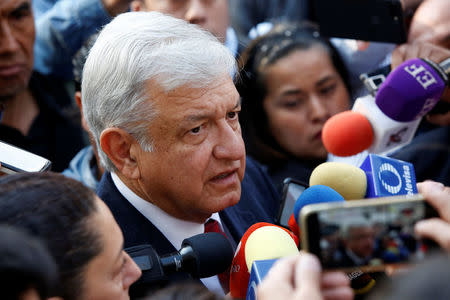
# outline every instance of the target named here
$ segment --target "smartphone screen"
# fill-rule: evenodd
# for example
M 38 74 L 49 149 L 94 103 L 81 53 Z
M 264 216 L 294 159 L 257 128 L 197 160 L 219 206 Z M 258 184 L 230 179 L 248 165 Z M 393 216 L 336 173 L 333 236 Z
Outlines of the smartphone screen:
M 19 172 L 41 172 L 49 169 L 51 165 L 51 162 L 45 158 L 42 157 L 22 149 L 1 141 L 0 142 L 0 157 L 1 167 L 0 171 L 9 174 Z
M 281 203 L 279 212 L 278 217 L 278 225 L 284 226 L 284 227 L 288 228 L 288 223 L 289 219 L 293 212 L 294 206 L 297 199 L 308 186 L 308 184 L 292 178 L 286 178 L 283 183 L 283 190 Z
M 384 271 L 387 265 L 397 267 L 413 263 L 420 262 L 435 245 L 428 241 L 417 239 L 414 233 L 414 225 L 420 220 L 438 215 L 420 196 L 410 199 L 406 197 L 389 197 L 374 199 L 368 199 L 344 202 L 340 205 L 332 204 L 327 207 L 323 206 L 316 210 L 312 209 L 305 218 L 308 239 L 306 243 L 310 251 L 317 255 L 320 259 L 324 268 L 350 271 L 356 267 L 365 272 L 371 272 Z

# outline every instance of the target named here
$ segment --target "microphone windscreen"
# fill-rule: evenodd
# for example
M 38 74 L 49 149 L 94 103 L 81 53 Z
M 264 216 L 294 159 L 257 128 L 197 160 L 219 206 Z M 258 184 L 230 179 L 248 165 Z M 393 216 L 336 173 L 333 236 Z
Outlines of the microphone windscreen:
M 354 166 L 348 164 L 337 162 L 325 162 L 316 167 L 311 174 L 309 182 L 310 186 L 319 185 L 324 185 L 330 187 L 341 195 L 345 200 L 358 199 L 362 199 L 366 193 L 367 183 L 366 175 L 363 170 Z
M 351 156 L 361 152 L 370 147 L 373 141 L 374 133 L 370 122 L 363 114 L 351 111 L 345 111 L 335 115 L 326 121 L 322 130 L 322 141 L 327 151 L 337 156 Z
M 208 232 L 210 233 L 199 234 L 183 240 L 182 244 L 182 248 L 189 245 L 192 249 L 195 257 L 194 261 L 196 268 L 196 270 L 190 273 L 195 277 L 201 278 L 210 277 L 223 272 L 229 268 L 232 262 L 234 253 L 232 245 L 224 235 L 216 232 Z
M 251 265 L 248 267 L 247 261 L 252 262 L 252 258 L 258 257 L 259 258 L 271 255 L 289 253 L 295 253 L 294 250 L 298 252 L 296 237 L 286 229 L 269 223 L 261 222 L 253 225 L 245 232 L 238 245 L 233 260 L 230 276 L 230 293 L 232 298 L 245 298 L 247 290 L 250 275 Z M 263 228 L 273 228 L 273 227 L 277 228 L 284 232 L 285 234 L 281 234 L 282 238 L 278 239 L 279 235 L 273 234 L 273 230 L 268 230 Z M 275 242 L 271 241 L 261 245 L 261 240 L 266 238 L 270 240 L 274 238 L 277 239 Z M 247 256 L 247 243 L 250 238 L 250 246 L 248 251 L 252 253 Z M 260 229 L 265 229 L 257 233 L 255 237 L 251 236 Z M 290 237 L 291 241 L 290 242 L 285 233 Z M 269 248 L 275 248 L 279 250 L 267 249 Z M 263 235 L 268 232 L 267 237 Z M 277 248 L 281 246 L 281 250 Z M 293 242 L 294 247 L 291 246 Z M 277 244 L 283 244 L 283 246 Z
M 311 204 L 327 202 L 345 201 L 343 196 L 341 195 L 333 189 L 328 186 L 322 185 L 312 185 L 303 192 L 298 198 L 295 203 L 294 208 L 293 214 L 297 223 L 300 224 L 299 219 L 299 215 L 302 208 L 307 205 Z
M 274 226 L 267 226 L 256 229 L 248 238 L 245 248 L 245 257 L 248 270 L 251 270 L 252 263 L 256 260 L 263 260 L 274 259 L 298 253 L 297 245 L 291 233 L 290 233 L 285 229 L 281 227 L 273 225 Z
M 404 62 L 389 74 L 384 82 L 380 86 L 376 96 L 376 104 L 384 114 L 394 120 L 401 122 L 408 122 L 414 120 L 419 119 L 432 109 L 439 100 L 446 86 L 446 83 L 435 69 L 429 64 L 422 59 L 416 58 Z

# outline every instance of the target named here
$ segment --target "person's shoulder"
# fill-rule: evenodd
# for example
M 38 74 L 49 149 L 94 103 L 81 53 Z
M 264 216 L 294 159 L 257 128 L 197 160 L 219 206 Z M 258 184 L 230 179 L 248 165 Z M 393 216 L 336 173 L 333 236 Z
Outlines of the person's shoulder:
M 246 169 L 244 178 L 242 182 L 242 189 L 240 205 L 243 206 L 259 206 L 271 216 L 273 215 L 273 210 L 277 210 L 279 206 L 280 197 L 267 173 L 266 167 L 247 155 L 246 164 Z

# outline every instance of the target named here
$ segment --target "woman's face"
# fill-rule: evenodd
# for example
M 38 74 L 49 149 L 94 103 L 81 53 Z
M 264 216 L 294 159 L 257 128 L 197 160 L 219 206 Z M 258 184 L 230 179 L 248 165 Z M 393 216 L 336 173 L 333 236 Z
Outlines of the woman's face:
M 266 69 L 264 79 L 268 91 L 263 101 L 263 106 L 268 118 L 269 126 L 272 135 L 282 148 L 296 157 L 305 158 L 325 158 L 327 153 L 322 143 L 321 136 L 322 128 L 326 120 L 332 116 L 349 108 L 349 94 L 341 77 L 333 65 L 331 59 L 325 49 L 318 44 L 306 50 L 297 50 L 280 59 Z
M 95 229 L 100 236 L 102 248 L 101 252 L 90 262 L 89 262 L 85 271 L 83 280 L 84 284 L 83 293 L 81 299 L 97 300 L 124 299 L 129 299 L 129 286 L 133 283 L 140 277 L 141 273 L 140 269 L 123 249 L 123 245 L 124 241 L 122 233 L 119 227 L 107 206 L 98 197 L 97 202 L 98 211 L 92 217 L 90 225 Z

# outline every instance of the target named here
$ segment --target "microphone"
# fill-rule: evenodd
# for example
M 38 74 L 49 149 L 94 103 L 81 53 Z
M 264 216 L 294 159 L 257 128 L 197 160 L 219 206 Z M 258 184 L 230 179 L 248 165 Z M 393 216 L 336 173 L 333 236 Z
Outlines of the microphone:
M 398 195 L 412 195 L 418 193 L 416 185 L 416 181 L 414 169 L 414 166 L 410 163 L 395 159 L 373 154 L 369 154 L 361 166 L 361 169 L 365 172 L 367 179 L 367 189 L 366 198 L 371 198 Z
M 350 111 L 345 111 L 332 116 L 324 125 L 322 131 L 322 140 L 324 145 L 328 152 L 332 153 L 335 155 L 344 157 L 353 155 L 364 151 L 372 145 L 374 137 L 374 133 L 371 125 L 368 119 L 361 113 Z
M 323 185 L 314 185 L 306 189 L 297 199 L 294 205 L 293 212 L 289 220 L 288 224 L 289 228 L 296 237 L 300 240 L 301 238 L 300 234 L 301 234 L 299 218 L 300 212 L 303 207 L 309 204 L 320 203 L 325 202 L 344 201 L 344 198 L 338 193 L 331 188 Z
M 439 65 L 426 59 L 412 59 L 406 61 L 389 74 L 377 90 L 375 98 L 369 95 L 356 99 L 352 111 L 364 115 L 371 125 L 373 133 L 373 142 L 367 148 L 369 139 L 363 139 L 361 135 L 370 134 L 370 130 L 366 129 L 367 122 L 358 119 L 352 114 L 347 115 L 342 113 L 329 119 L 323 127 L 328 129 L 322 133 L 323 142 L 328 152 L 338 156 L 349 156 L 354 155 L 364 150 L 378 154 L 388 154 L 411 142 L 422 117 L 426 114 L 435 106 L 445 89 L 448 78 L 448 59 Z M 364 130 L 363 134 L 359 130 Z
M 309 181 L 310 187 L 317 185 L 323 185 L 331 188 L 341 195 L 346 200 L 359 199 L 363 198 L 366 193 L 367 185 L 366 173 L 361 169 L 352 165 L 340 162 L 325 162 L 316 167 L 312 172 Z M 303 192 L 301 196 L 305 193 Z
M 380 86 L 375 99 L 376 104 L 384 114 L 395 121 L 406 122 L 419 119 L 429 112 L 439 100 L 445 88 L 449 78 L 442 67 L 427 59 L 421 59 L 417 58 L 408 60 L 403 63 L 388 75 L 385 80 Z
M 254 261 L 259 260 L 265 260 L 274 259 L 298 253 L 297 245 L 298 241 L 294 235 L 286 229 L 282 227 L 268 223 L 261 222 L 253 225 L 246 231 L 238 245 L 233 259 L 230 276 L 230 289 L 231 297 L 244 299 L 246 295 L 249 282 L 251 268 Z
M 295 203 L 293 213 L 296 222 L 299 224 L 299 217 L 301 209 L 305 206 L 311 204 L 328 202 L 345 201 L 343 196 L 337 192 L 332 188 L 328 186 L 322 185 L 313 185 L 308 188 L 300 195 Z
M 402 122 L 396 121 L 388 117 L 376 104 L 375 99 L 370 95 L 369 95 L 356 99 L 356 100 L 353 106 L 352 111 L 361 113 L 367 118 L 372 126 L 374 137 L 373 144 L 366 150 L 369 152 L 384 155 L 388 154 L 410 143 L 414 136 L 418 126 L 419 126 L 421 119 L 417 119 L 407 122 Z M 352 130 L 357 132 L 357 127 Z
M 180 250 L 160 257 L 150 244 L 139 245 L 127 248 L 125 250 L 142 270 L 142 277 L 133 285 L 139 285 L 143 284 L 148 285 L 159 283 L 165 281 L 168 275 L 180 272 L 188 273 L 195 278 L 203 278 L 213 276 L 226 270 L 231 264 L 233 257 L 233 249 L 226 237 L 219 233 L 214 232 L 199 234 L 183 240 L 182 245 Z

